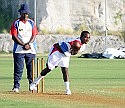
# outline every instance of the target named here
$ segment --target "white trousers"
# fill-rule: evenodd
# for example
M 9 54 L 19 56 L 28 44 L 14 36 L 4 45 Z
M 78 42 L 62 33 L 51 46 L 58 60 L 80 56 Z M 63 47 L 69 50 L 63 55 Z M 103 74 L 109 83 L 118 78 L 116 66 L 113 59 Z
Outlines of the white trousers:
M 68 68 L 69 67 L 69 63 L 70 57 L 65 56 L 64 54 L 59 52 L 60 51 L 55 51 L 52 53 L 51 53 L 53 48 L 53 46 L 50 51 L 50 54 L 49 54 L 47 62 L 48 66 L 49 69 L 52 70 L 56 67 L 55 66 L 65 67 Z

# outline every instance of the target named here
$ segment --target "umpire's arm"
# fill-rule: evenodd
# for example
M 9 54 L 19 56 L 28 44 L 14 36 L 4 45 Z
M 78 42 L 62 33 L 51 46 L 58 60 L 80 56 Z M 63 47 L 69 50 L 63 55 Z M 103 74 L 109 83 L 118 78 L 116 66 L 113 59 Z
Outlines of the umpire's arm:
M 12 36 L 12 38 L 14 41 L 15 42 L 20 45 L 23 46 L 25 45 L 25 43 L 21 41 L 18 37 L 19 36 Z

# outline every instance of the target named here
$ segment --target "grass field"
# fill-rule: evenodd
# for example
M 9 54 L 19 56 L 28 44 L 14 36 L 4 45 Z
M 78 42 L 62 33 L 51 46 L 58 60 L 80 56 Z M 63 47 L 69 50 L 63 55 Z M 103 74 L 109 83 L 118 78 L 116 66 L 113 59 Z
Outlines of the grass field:
M 26 69 L 24 69 L 23 76 L 21 83 L 20 93 L 15 93 L 11 92 L 11 91 L 13 84 L 13 59 L 11 55 L 0 55 L 0 108 L 125 108 L 125 60 L 123 59 L 116 59 L 112 60 L 106 59 L 92 59 L 78 58 L 78 56 L 71 57 L 70 65 L 69 69 L 70 79 L 70 86 L 72 93 L 72 95 L 65 95 L 64 92 L 65 94 L 64 84 L 62 79 L 62 75 L 60 71 L 60 67 L 54 70 L 45 77 L 45 91 L 42 95 L 42 93 L 35 93 L 33 94 L 28 91 L 28 82 L 26 78 Z M 43 57 L 46 62 L 46 56 L 43 56 Z

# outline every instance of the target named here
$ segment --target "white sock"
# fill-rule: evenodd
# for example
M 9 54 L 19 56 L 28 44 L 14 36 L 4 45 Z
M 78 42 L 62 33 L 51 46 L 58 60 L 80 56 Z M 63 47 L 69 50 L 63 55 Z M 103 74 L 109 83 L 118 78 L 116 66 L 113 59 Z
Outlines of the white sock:
M 38 75 L 40 76 L 33 81 L 36 82 L 37 85 L 43 77 L 44 79 L 44 76 Z
M 69 85 L 71 84 L 68 82 L 64 82 L 66 90 L 70 90 Z

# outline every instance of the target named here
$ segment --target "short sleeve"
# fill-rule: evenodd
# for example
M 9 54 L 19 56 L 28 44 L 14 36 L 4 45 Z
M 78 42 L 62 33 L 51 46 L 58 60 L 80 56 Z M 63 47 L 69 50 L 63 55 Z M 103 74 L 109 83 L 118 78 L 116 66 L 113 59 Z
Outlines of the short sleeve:
M 35 23 L 34 26 L 32 30 L 32 36 L 34 36 L 38 34 L 38 31 Z
M 11 26 L 10 30 L 10 34 L 13 36 L 17 36 L 17 29 L 15 25 L 15 21 L 14 21 Z

